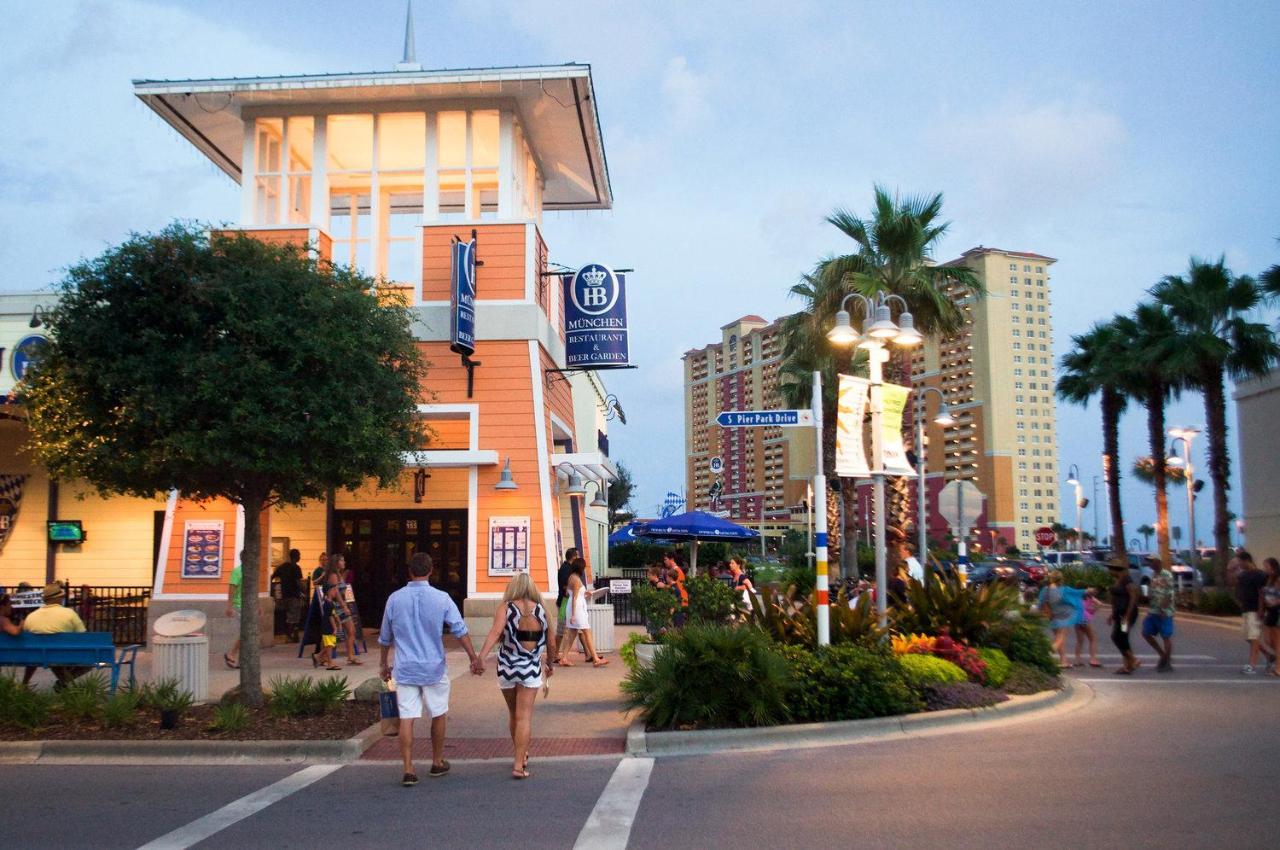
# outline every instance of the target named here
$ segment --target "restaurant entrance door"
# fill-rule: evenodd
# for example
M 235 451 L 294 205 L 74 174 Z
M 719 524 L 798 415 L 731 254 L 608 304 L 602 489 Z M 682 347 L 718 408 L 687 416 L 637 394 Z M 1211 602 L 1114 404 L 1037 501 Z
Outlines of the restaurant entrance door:
M 466 510 L 342 510 L 334 512 L 340 550 L 346 553 L 348 566 L 354 571 L 353 587 L 364 623 L 370 627 L 379 625 L 387 597 L 408 580 L 408 563 L 414 552 L 425 551 L 431 556 L 433 563 L 432 585 L 450 594 L 461 610 L 467 591 L 467 558 L 468 534 Z

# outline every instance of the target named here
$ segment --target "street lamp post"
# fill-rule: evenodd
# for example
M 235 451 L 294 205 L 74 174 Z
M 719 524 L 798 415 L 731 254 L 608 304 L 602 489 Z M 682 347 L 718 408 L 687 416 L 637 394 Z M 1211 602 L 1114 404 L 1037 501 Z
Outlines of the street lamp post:
M 1075 530 L 1077 538 L 1077 548 L 1079 553 L 1083 554 L 1082 520 L 1083 500 L 1083 491 L 1078 466 L 1072 463 L 1069 468 L 1069 476 L 1066 483 L 1074 487 L 1075 491 L 1076 513 L 1076 519 Z
M 927 513 L 926 456 L 924 422 L 925 406 L 924 399 L 929 393 L 937 394 L 940 404 L 939 411 L 933 422 L 945 428 L 955 424 L 955 419 L 950 413 L 944 393 L 936 387 L 922 387 L 916 393 L 916 451 L 918 482 L 917 500 L 918 504 L 918 547 L 917 554 L 923 564 L 928 565 L 927 546 Z
M 872 438 L 872 471 L 875 538 L 876 598 L 879 625 L 883 628 L 887 625 L 887 584 L 885 498 L 885 476 L 883 470 L 881 423 L 882 407 L 882 365 L 888 358 L 886 343 L 891 341 L 903 347 L 911 347 L 923 341 L 923 337 L 914 327 L 914 320 L 904 299 L 897 295 L 880 292 L 870 298 L 859 293 L 849 293 L 845 295 L 836 314 L 835 324 L 827 334 L 828 340 L 834 344 L 843 347 L 856 343 L 868 351 L 870 387 L 869 392 Z M 829 635 L 823 629 L 827 592 L 825 561 L 820 554 L 820 568 L 817 574 L 819 607 L 819 644 L 829 641 Z M 866 317 L 872 320 L 861 335 L 852 327 L 850 314 L 845 308 L 851 299 L 861 303 Z M 900 302 L 902 308 L 898 323 L 893 323 L 890 304 L 894 301 Z M 815 372 L 815 392 L 820 389 L 820 376 Z
M 1194 470 L 1191 458 L 1191 442 L 1200 432 L 1197 428 L 1168 428 L 1168 434 L 1173 438 L 1166 464 L 1183 470 L 1187 502 L 1191 561 L 1193 565 L 1198 561 L 1198 549 L 1196 539 L 1196 529 L 1194 503 Z M 1182 445 L 1182 457 L 1174 455 L 1174 446 L 1180 441 Z

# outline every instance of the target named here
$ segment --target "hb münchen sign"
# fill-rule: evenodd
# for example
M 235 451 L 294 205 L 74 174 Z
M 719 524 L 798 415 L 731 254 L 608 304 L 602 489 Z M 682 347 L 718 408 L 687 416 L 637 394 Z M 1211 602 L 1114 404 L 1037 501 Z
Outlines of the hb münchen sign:
M 572 276 L 564 276 L 564 294 L 566 353 L 566 365 L 571 368 L 587 369 L 628 366 L 629 354 L 625 285 L 625 277 L 598 263 L 584 265 Z

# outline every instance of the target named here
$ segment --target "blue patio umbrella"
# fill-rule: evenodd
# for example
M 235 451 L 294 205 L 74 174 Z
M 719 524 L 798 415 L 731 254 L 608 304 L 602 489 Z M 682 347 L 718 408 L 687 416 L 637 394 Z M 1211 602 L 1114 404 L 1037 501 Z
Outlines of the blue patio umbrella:
M 638 532 L 641 536 L 691 541 L 690 572 L 697 571 L 697 542 L 705 540 L 718 541 L 759 539 L 759 532 L 705 512 L 692 511 L 644 523 L 644 529 Z
M 635 521 L 622 526 L 611 534 L 608 539 L 608 544 L 610 547 L 639 542 L 643 539 L 639 533 L 645 524 L 643 521 Z

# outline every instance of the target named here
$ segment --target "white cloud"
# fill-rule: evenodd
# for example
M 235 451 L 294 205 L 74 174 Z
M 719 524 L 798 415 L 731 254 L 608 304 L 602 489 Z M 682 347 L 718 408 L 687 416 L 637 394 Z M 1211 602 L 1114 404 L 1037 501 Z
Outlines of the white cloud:
M 705 120 L 710 110 L 708 100 L 709 78 L 705 75 L 694 71 L 684 56 L 676 56 L 668 60 L 662 78 L 662 90 L 667 102 L 666 107 L 667 120 L 670 128 L 684 130 Z

